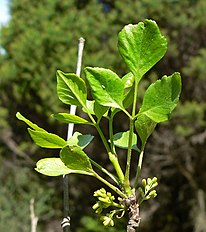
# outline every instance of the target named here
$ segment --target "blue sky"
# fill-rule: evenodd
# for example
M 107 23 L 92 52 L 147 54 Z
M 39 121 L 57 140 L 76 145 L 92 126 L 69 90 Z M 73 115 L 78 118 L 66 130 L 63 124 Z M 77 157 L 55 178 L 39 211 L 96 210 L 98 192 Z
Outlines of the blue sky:
M 6 0 L 0 0 L 0 25 L 1 25 L 7 22 L 9 19 L 8 3 L 10 1 Z

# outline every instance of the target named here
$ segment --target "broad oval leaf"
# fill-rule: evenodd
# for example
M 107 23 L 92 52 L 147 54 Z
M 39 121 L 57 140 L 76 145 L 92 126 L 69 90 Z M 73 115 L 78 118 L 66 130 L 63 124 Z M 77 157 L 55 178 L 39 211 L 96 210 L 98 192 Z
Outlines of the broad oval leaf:
M 150 20 L 146 20 L 143 22 L 141 22 L 136 25 L 129 24 L 123 28 L 120 32 L 118 36 L 118 48 L 120 53 L 128 67 L 138 80 L 139 81 L 145 73 L 153 67 L 164 55 L 167 49 L 167 42 L 165 37 L 161 35 L 161 33 L 155 21 Z
M 66 104 L 80 106 L 85 106 L 86 102 L 87 94 L 86 89 L 86 85 L 84 81 L 79 77 L 75 74 L 71 73 L 65 73 L 61 71 L 58 70 L 57 73 L 57 90 L 58 96 L 61 101 Z
M 78 116 L 66 113 L 59 113 L 55 114 L 52 114 L 51 116 L 59 121 L 67 123 L 82 124 L 86 124 L 93 125 L 93 124 L 85 119 Z
M 151 135 L 157 124 L 157 123 L 152 120 L 145 115 L 143 114 L 139 116 L 138 116 L 136 121 L 135 122 L 135 127 L 138 134 L 142 142 L 142 148 L 144 147 L 147 140 L 150 135 Z
M 67 167 L 65 165 L 60 158 L 45 158 L 40 160 L 36 163 L 36 167 L 35 170 L 40 173 L 44 175 L 51 176 L 58 176 L 72 173 L 74 172 Z
M 117 74 L 108 69 L 100 68 L 92 68 L 89 67 L 85 68 L 86 79 L 88 80 L 92 93 L 92 95 L 95 101 L 101 105 L 110 107 L 119 108 L 123 108 L 122 103 L 124 95 L 124 87 L 122 81 L 117 75 Z
M 162 122 L 168 120 L 169 116 L 174 108 L 175 108 L 178 102 L 180 94 L 181 88 L 181 78 L 179 73 L 174 73 L 173 75 L 169 76 L 164 76 L 161 80 L 157 80 L 154 84 L 151 84 L 145 93 L 142 105 L 138 114 L 139 115 L 145 114 L 143 115 L 145 115 L 152 120 L 157 123 Z
M 45 131 L 36 131 L 29 129 L 28 130 L 30 135 L 33 140 L 38 146 L 46 148 L 61 148 L 67 145 L 67 142 L 62 138 L 55 134 L 49 133 Z
M 83 174 L 88 175 L 94 175 L 94 172 L 91 165 L 89 157 L 86 154 L 80 147 L 76 146 L 67 146 L 63 148 L 62 149 L 60 153 L 60 157 L 64 164 L 75 173 Z
M 22 115 L 20 114 L 22 113 L 17 112 L 16 115 L 16 117 L 20 120 L 24 122 L 33 129 L 37 131 L 46 131 L 35 124 L 31 122 L 31 121 L 27 119 Z
M 126 149 L 128 149 L 129 135 L 130 132 L 128 131 L 124 132 L 120 132 L 115 134 L 114 137 L 114 145 L 121 148 Z M 139 151 L 139 148 L 138 150 L 136 143 L 137 145 L 137 137 L 135 133 L 133 133 L 132 142 L 132 149 Z
M 71 146 L 75 145 L 81 147 L 83 150 L 89 143 L 90 145 L 90 143 L 94 137 L 95 136 L 89 135 L 91 134 L 82 135 L 81 133 L 77 132 L 75 132 L 69 139 L 67 142 L 68 145 Z

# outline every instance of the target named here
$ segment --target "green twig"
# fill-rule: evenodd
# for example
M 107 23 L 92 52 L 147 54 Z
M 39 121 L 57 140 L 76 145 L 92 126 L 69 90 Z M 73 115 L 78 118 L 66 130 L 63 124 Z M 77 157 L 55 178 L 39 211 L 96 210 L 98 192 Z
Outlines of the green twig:
M 95 172 L 94 171 L 94 176 L 106 185 L 111 189 L 117 193 L 117 194 L 123 198 L 127 198 L 127 196 L 119 189 L 115 186 L 110 183 L 106 180 L 100 176 Z
M 91 158 L 90 161 L 93 165 L 106 174 L 117 184 L 119 185 L 120 183 L 119 184 L 119 179 L 111 173 L 106 169 L 104 168 L 93 160 Z
M 95 126 L 100 136 L 105 147 L 108 154 L 109 158 L 115 169 L 120 181 L 120 183 L 123 183 L 124 179 L 124 175 L 119 163 L 117 156 L 117 155 L 112 153 L 108 143 L 100 127 L 99 128 L 99 124 L 96 124 Z
M 113 127 L 113 126 L 113 113 L 109 119 L 109 130 L 110 144 L 111 150 L 113 154 L 116 154 L 114 143 Z
M 131 158 L 132 152 L 132 143 L 134 128 L 134 124 L 133 120 L 130 119 L 130 123 L 129 138 L 128 146 L 127 157 L 126 169 L 125 174 L 124 181 L 124 185 L 126 193 L 129 194 L 131 193 L 129 177 L 130 175 Z
M 143 162 L 144 148 L 142 148 L 141 152 L 140 152 L 138 164 L 137 168 L 137 172 L 135 178 L 134 184 L 134 188 L 137 188 L 138 183 L 141 171 L 142 163 Z
M 128 146 L 127 159 L 125 175 L 124 179 L 125 191 L 129 194 L 131 194 L 130 183 L 130 168 L 131 164 L 132 148 L 132 142 L 134 130 L 134 119 L 136 112 L 137 96 L 137 92 L 139 80 L 139 78 L 135 78 L 135 82 L 134 97 L 132 111 L 132 119 L 130 116 L 130 124 L 129 137 Z

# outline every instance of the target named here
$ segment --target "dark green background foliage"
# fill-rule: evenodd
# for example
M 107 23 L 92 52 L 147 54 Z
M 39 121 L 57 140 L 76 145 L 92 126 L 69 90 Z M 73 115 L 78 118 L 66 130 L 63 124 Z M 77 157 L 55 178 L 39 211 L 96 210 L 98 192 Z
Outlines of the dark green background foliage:
M 178 70 L 182 75 L 183 83 L 183 89 L 179 106 L 168 123 L 161 124 L 150 138 L 146 148 L 144 164 L 142 177 L 157 176 L 159 180 L 158 196 L 155 200 L 145 204 L 141 209 L 142 221 L 140 230 L 146 232 L 152 231 L 165 232 L 206 232 L 206 226 L 205 194 L 206 190 L 206 148 L 206 73 L 205 69 L 206 55 L 206 0 L 200 0 L 104 0 L 100 1 L 94 0 L 13 0 L 10 4 L 11 21 L 1 29 L 0 83 L 0 231 L 29 231 L 30 226 L 29 209 L 30 198 L 35 198 L 35 210 L 39 218 L 38 231 L 61 231 L 58 227 L 60 222 L 62 205 L 62 178 L 47 178 L 35 173 L 33 169 L 37 160 L 46 156 L 58 156 L 57 151 L 49 151 L 37 148 L 31 141 L 26 131 L 26 126 L 15 118 L 15 113 L 19 111 L 28 118 L 49 131 L 66 137 L 66 125 L 58 123 L 49 117 L 50 114 L 63 110 L 64 105 L 57 99 L 55 69 L 60 69 L 66 72 L 75 72 L 77 57 L 77 40 L 81 35 L 86 39 L 83 66 L 98 66 L 111 69 L 121 75 L 127 72 L 126 67 L 117 51 L 117 34 L 126 23 L 137 23 L 145 19 L 154 19 L 158 24 L 163 34 L 167 36 L 169 47 L 166 55 L 146 76 L 141 84 L 140 99 L 151 80 L 156 80 L 164 74 L 169 75 Z M 92 196 L 93 191 L 101 187 L 99 182 L 88 177 L 70 175 L 70 203 L 72 219 L 72 231 L 106 231 L 94 217 L 91 207 L 95 200 Z M 105 152 L 95 139 L 92 145 L 87 149 L 92 158 L 107 165 Z M 116 132 L 128 129 L 123 116 L 119 115 L 121 122 L 116 120 Z M 84 133 L 88 128 L 78 126 L 78 130 Z M 125 228 L 124 221 L 122 223 L 115 231 Z M 122 162 L 125 160 L 124 154 L 120 153 Z M 103 126 L 106 130 L 108 125 L 104 122 Z M 136 165 L 135 155 L 133 165 Z M 95 131 L 90 132 L 95 136 Z

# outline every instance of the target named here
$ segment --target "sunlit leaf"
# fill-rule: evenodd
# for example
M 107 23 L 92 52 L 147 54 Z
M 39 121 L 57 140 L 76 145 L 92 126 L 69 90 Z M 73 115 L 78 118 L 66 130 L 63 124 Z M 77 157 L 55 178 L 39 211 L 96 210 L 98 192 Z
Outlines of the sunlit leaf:
M 124 86 L 124 90 L 125 89 L 132 87 L 134 82 L 134 76 L 132 72 L 130 72 L 128 73 L 122 77 L 122 81 Z
M 66 113 L 58 113 L 56 114 L 52 114 L 51 116 L 59 121 L 67 123 L 82 124 L 92 124 L 92 123 L 83 118 L 82 118 L 78 116 Z
M 63 148 L 60 153 L 60 157 L 64 164 L 70 169 L 74 172 L 76 173 L 88 175 L 93 175 L 94 172 L 91 165 L 89 157 L 86 154 L 80 147 L 76 146 L 67 146 Z
M 118 39 L 118 47 L 119 51 L 128 67 L 138 80 L 139 81 L 145 73 L 153 67 L 164 55 L 167 49 L 167 42 L 165 37 L 161 35 L 160 31 L 155 21 L 150 20 L 146 20 L 143 22 L 141 22 L 136 25 L 129 24 L 125 26 L 119 34 Z
M 46 131 L 35 124 L 31 122 L 31 121 L 27 119 L 22 115 L 18 112 L 16 113 L 16 117 L 20 120 L 24 122 L 33 129 L 37 131 Z
M 92 93 L 92 95 L 95 101 L 101 105 L 105 106 L 119 108 L 123 108 L 122 103 L 124 95 L 124 87 L 122 81 L 117 75 L 117 74 L 108 69 L 98 68 L 91 68 L 89 67 L 85 69 L 85 71 L 86 77 L 89 83 Z
M 67 167 L 65 165 L 60 158 L 45 158 L 40 160 L 36 163 L 36 167 L 35 170 L 40 173 L 44 175 L 51 176 L 58 176 L 72 173 L 74 172 Z
M 79 77 L 75 74 L 71 73 L 63 73 L 63 72 L 58 70 L 57 73 L 57 91 L 59 98 L 63 103 L 72 105 L 81 106 L 85 106 L 86 102 L 87 95 L 85 82 Z
M 61 148 L 68 144 L 67 143 L 64 139 L 55 134 L 49 133 L 45 131 L 36 131 L 29 129 L 28 130 L 31 137 L 38 146 L 46 148 Z
M 170 115 L 172 111 L 176 106 L 178 102 L 180 94 L 181 88 L 181 78 L 179 73 L 174 73 L 173 75 L 169 76 L 164 76 L 161 80 L 157 80 L 154 84 L 151 84 L 145 93 L 142 105 L 138 114 L 140 115 L 144 114 L 145 115 L 152 120 L 157 123 L 162 122 L 168 120 Z

